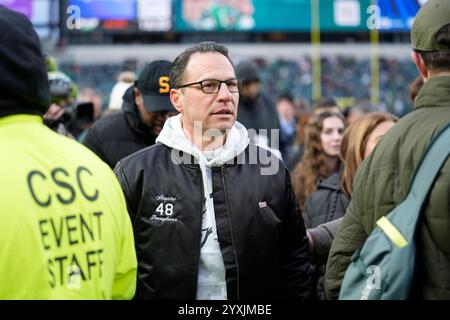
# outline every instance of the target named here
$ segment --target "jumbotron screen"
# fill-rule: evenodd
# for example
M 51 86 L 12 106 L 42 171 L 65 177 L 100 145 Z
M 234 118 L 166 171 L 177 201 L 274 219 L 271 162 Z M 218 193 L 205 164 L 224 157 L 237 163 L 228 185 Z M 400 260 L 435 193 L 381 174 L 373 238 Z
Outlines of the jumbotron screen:
M 69 4 L 77 6 L 80 8 L 80 13 L 82 18 L 96 18 L 104 20 L 132 20 L 136 19 L 136 0 L 70 0 Z
M 104 29 L 119 29 L 133 31 L 166 31 L 170 30 L 172 13 L 171 8 L 171 0 L 70 0 L 68 5 L 77 7 L 81 18 L 83 27 L 80 31 L 89 31 L 100 27 Z
M 307 32 L 311 30 L 313 8 L 311 0 L 174 0 L 175 31 L 267 31 L 294 31 Z M 377 2 L 381 31 L 408 31 L 411 26 L 413 19 L 420 7 L 427 0 L 380 0 L 376 2 L 371 0 L 324 0 L 318 2 L 319 6 L 320 29 L 325 32 L 344 31 L 368 31 L 367 22 L 371 13 L 367 11 L 370 6 Z
M 410 29 L 414 18 L 420 8 L 428 0 L 378 0 L 378 4 L 380 8 L 381 16 L 381 29 L 388 31 L 390 30 L 395 31 L 406 31 Z
M 311 31 L 313 9 L 311 0 L 69 0 L 69 5 L 76 5 L 86 26 L 91 26 L 81 31 L 88 31 L 98 28 L 114 28 L 132 31 L 167 31 L 171 30 L 176 32 L 197 31 L 245 31 L 260 32 L 283 31 L 307 32 Z M 398 31 L 407 32 L 411 27 L 414 17 L 419 9 L 427 0 L 328 0 L 319 2 L 320 30 L 324 32 L 334 32 L 347 31 L 364 32 L 369 30 L 367 24 L 370 14 L 367 8 L 376 2 L 378 6 L 380 31 Z M 30 0 L 0 0 L 4 2 L 14 2 L 16 7 L 22 7 L 26 11 L 29 7 Z M 172 20 L 172 7 L 174 16 Z

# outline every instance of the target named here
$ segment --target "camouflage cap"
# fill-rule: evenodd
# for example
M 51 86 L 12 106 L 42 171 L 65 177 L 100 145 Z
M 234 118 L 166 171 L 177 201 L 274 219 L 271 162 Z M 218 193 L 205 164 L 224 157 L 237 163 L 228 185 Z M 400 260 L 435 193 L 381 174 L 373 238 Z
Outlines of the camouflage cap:
M 411 42 L 413 49 L 423 51 L 450 51 L 450 45 L 446 45 L 437 43 L 436 39 L 439 32 L 444 26 L 450 24 L 450 0 L 428 0 L 425 4 L 419 11 L 414 21 L 411 32 Z

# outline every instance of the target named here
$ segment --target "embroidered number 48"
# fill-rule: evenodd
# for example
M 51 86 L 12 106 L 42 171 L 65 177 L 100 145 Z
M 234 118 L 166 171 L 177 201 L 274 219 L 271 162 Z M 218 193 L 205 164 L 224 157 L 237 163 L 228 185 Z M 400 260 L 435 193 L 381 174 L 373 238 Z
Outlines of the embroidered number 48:
M 160 203 L 155 211 L 160 215 L 163 216 L 161 215 L 171 216 L 173 213 L 173 204 L 171 203 L 166 203 L 164 207 L 164 203 Z

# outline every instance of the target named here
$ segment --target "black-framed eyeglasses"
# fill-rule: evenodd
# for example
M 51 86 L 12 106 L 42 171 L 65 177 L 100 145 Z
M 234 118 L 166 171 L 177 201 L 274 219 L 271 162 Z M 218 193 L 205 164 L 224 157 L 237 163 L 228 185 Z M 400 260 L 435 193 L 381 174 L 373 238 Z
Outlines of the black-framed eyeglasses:
M 220 90 L 222 83 L 226 83 L 225 84 L 230 93 L 236 93 L 243 89 L 244 83 L 244 79 L 236 78 L 225 80 L 223 81 L 215 79 L 206 79 L 201 81 L 185 84 L 177 87 L 178 89 L 199 84 L 203 93 L 210 94 L 217 94 Z

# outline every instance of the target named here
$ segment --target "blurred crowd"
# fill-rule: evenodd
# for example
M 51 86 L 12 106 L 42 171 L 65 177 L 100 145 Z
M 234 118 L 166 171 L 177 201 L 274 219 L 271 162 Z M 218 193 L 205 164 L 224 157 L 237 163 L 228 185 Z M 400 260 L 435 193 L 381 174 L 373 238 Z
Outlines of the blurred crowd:
M 371 60 L 345 56 L 325 56 L 321 58 L 322 78 L 321 77 L 322 96 L 334 97 L 345 106 L 354 105 L 359 105 L 367 111 L 389 111 L 401 117 L 412 109 L 412 104 L 408 98 L 408 92 L 404 90 L 417 75 L 417 71 L 413 63 L 409 59 L 380 58 L 379 91 L 380 104 L 376 106 L 370 105 L 371 93 Z M 288 92 L 297 101 L 306 101 L 310 106 L 313 100 L 312 93 L 312 63 L 310 57 L 301 57 L 296 60 L 288 60 L 284 59 L 268 60 L 254 59 L 261 71 L 261 84 L 265 92 L 270 96 L 274 97 Z M 79 65 L 66 62 L 60 64 L 59 68 L 76 82 L 80 88 L 89 87 L 97 90 L 103 101 L 103 109 L 107 108 L 110 93 L 120 72 L 124 70 L 130 70 L 135 72 L 143 68 L 142 64 L 135 61 L 127 61 L 123 63 L 98 65 L 83 64 Z

